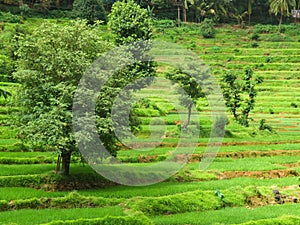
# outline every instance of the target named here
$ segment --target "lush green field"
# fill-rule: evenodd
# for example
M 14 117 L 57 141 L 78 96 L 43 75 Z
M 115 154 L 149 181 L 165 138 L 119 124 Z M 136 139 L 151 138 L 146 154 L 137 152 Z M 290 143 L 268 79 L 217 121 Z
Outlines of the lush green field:
M 71 177 L 65 178 L 54 173 L 57 155 L 46 148 L 38 148 L 32 149 L 18 138 L 10 120 L 13 114 L 20 109 L 16 107 L 13 100 L 19 84 L 11 82 L 0 82 L 0 87 L 14 94 L 8 99 L 0 98 L 0 224 L 43 224 L 53 221 L 105 218 L 109 221 L 118 221 L 123 224 L 129 224 L 137 218 L 144 218 L 146 222 L 157 224 L 239 224 L 254 220 L 278 218 L 282 216 L 299 216 L 300 191 L 299 187 L 300 159 L 300 112 L 299 82 L 300 76 L 300 41 L 299 25 L 286 26 L 285 34 L 259 32 L 257 27 L 249 27 L 242 29 L 225 25 L 217 28 L 216 39 L 203 39 L 199 33 L 199 25 L 187 24 L 179 28 L 156 28 L 155 39 L 176 43 L 193 51 L 212 68 L 213 73 L 218 80 L 225 70 L 243 71 L 247 67 L 251 67 L 256 75 L 263 76 L 264 82 L 258 86 L 257 104 L 251 114 L 250 126 L 246 128 L 236 123 L 227 110 L 228 122 L 224 139 L 215 159 L 205 171 L 199 171 L 199 165 L 209 140 L 211 123 L 210 108 L 206 100 L 199 100 L 196 106 L 198 110 L 199 121 L 192 121 L 192 125 L 200 121 L 200 137 L 189 161 L 184 168 L 164 182 L 148 186 L 134 187 L 115 185 L 99 176 L 86 164 L 82 164 L 78 156 L 72 157 Z M 135 149 L 125 147 L 117 153 L 119 160 L 130 165 L 151 165 L 164 160 L 175 151 L 179 141 L 180 130 L 177 122 L 187 117 L 187 110 L 178 104 L 179 100 L 172 83 L 164 78 L 165 65 L 159 64 L 157 80 L 149 87 L 137 93 L 136 97 L 149 99 L 153 107 L 138 109 L 142 128 L 134 145 Z M 1 40 L 7 41 L 15 24 L 5 24 L 4 32 L 0 33 Z M 30 27 L 41 24 L 41 19 L 29 19 L 19 26 Z M 259 124 L 263 118 L 272 130 L 259 130 Z M 273 190 L 278 190 L 282 195 L 279 203 L 274 197 Z M 0 57 L 6 54 L 7 49 L 1 46 Z M 183 150 L 190 152 L 190 146 L 185 146 Z M 254 32 L 258 33 L 259 38 L 253 39 Z M 65 20 L 53 21 L 64 25 Z M 180 160 L 180 156 L 174 156 L 174 160 Z M 81 224 L 90 224 L 87 220 Z

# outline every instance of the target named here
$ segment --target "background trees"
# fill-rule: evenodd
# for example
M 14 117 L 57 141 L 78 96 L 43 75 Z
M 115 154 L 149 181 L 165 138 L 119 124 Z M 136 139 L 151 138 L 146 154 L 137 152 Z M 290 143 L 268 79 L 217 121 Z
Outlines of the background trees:
M 290 8 L 291 6 L 295 7 L 296 5 L 296 1 L 294 0 L 270 0 L 270 12 L 273 13 L 277 16 L 278 13 L 280 13 L 279 27 L 278 29 L 280 32 L 280 28 L 282 21 L 284 15 L 289 15 L 290 13 Z
M 63 173 L 69 175 L 70 158 L 72 153 L 78 150 L 77 149 L 72 129 L 72 110 L 73 96 L 79 81 L 84 71 L 99 54 L 107 49 L 107 44 L 100 39 L 97 27 L 88 26 L 85 21 L 76 21 L 68 25 L 62 26 L 51 23 L 46 23 L 33 30 L 31 34 L 19 37 L 19 43 L 20 47 L 17 53 L 18 54 L 17 71 L 14 76 L 22 85 L 19 95 L 19 103 L 22 108 L 20 120 L 20 134 L 27 140 L 36 145 L 41 144 L 49 146 L 53 148 L 58 152 L 62 159 L 62 165 Z
M 102 0 L 75 0 L 73 4 L 73 10 L 72 12 L 74 17 L 76 18 L 76 17 L 87 20 L 89 24 L 93 24 L 96 20 L 100 20 L 106 22 L 107 18 L 106 17 L 106 12 L 104 8 Z

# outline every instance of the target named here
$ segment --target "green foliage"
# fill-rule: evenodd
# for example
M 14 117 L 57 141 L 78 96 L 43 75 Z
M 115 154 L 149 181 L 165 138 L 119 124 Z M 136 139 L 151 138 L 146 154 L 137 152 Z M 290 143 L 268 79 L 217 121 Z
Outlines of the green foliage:
M 35 197 L 26 199 L 20 199 L 14 200 L 9 203 L 3 199 L 0 203 L 0 207 L 1 211 L 9 210 L 30 209 L 35 209 L 40 208 L 38 209 L 59 208 L 83 208 L 102 207 L 113 206 L 117 205 L 125 200 L 122 199 L 110 198 L 96 197 L 88 197 L 80 195 L 76 192 L 72 192 L 67 195 L 63 197 L 51 197 L 53 198 L 43 197 L 39 198 Z
M 8 165 L 17 164 L 32 164 L 49 163 L 53 163 L 57 160 L 52 157 L 47 157 L 39 156 L 41 157 L 29 158 L 20 158 L 22 157 L 16 158 L 4 157 L 0 157 L 0 164 L 10 164 Z
M 0 187 L 40 187 L 42 183 L 45 183 L 44 177 L 43 179 L 42 176 L 38 175 L 19 175 L 17 176 L 4 176 L 0 178 Z
M 254 30 L 254 33 L 262 34 L 265 33 L 275 33 L 277 30 L 277 26 L 271 25 L 266 24 L 266 25 L 261 24 L 257 24 L 253 26 Z
M 113 225 L 117 224 L 136 225 L 153 225 L 152 221 L 147 217 L 143 215 L 140 215 L 136 216 L 107 216 L 103 218 L 91 219 L 80 219 L 76 220 L 58 221 L 54 221 L 49 223 L 41 224 L 44 225 Z
M 276 218 L 264 219 L 253 221 L 254 220 L 247 222 L 238 224 L 241 225 L 276 225 L 292 225 L 299 224 L 300 222 L 300 217 L 294 216 L 281 216 L 283 217 Z
M 73 12 L 73 17 L 78 18 L 85 19 L 87 20 L 89 24 L 93 24 L 96 20 L 98 20 L 106 22 L 107 18 L 106 17 L 106 12 L 104 8 L 102 0 L 75 0 L 73 4 L 73 9 L 72 14 Z
M 259 33 L 253 33 L 251 36 L 251 40 L 253 40 L 258 41 L 260 37 Z
M 223 95 L 227 106 L 232 113 L 236 121 L 245 126 L 249 126 L 249 115 L 250 111 L 254 108 L 256 95 L 257 95 L 256 85 L 262 83 L 263 81 L 261 77 L 254 77 L 253 72 L 251 68 L 247 68 L 244 75 L 242 76 L 230 71 L 223 74 L 221 83 L 221 87 L 223 91 Z
M 5 99 L 9 96 L 11 96 L 11 93 L 2 89 L 0 89 L 0 98 L 2 95 Z
M 110 14 L 109 15 L 109 20 L 108 24 L 113 33 L 116 35 L 116 44 L 127 44 L 132 42 L 139 41 L 149 40 L 152 35 L 152 21 L 147 11 L 143 9 L 138 5 L 133 2 L 133 0 L 126 1 L 118 1 L 114 3 Z
M 31 34 L 19 37 L 18 63 L 17 72 L 13 75 L 22 85 L 19 97 L 19 104 L 22 108 L 20 120 L 20 135 L 23 136 L 34 144 L 44 144 L 53 146 L 63 157 L 63 170 L 68 175 L 69 161 L 70 155 L 77 149 L 73 135 L 72 124 L 72 110 L 73 96 L 79 81 L 85 70 L 100 53 L 106 50 L 108 45 L 98 37 L 100 33 L 96 26 L 88 26 L 85 21 L 74 21 L 70 25 L 62 26 L 52 23 L 45 23 L 34 29 Z
M 201 35 L 205 38 L 214 38 L 216 33 L 216 30 L 215 30 L 213 21 L 211 19 L 207 19 L 207 18 L 201 23 L 200 27 L 200 31 Z
M 9 13 L 11 12 L 6 12 L 0 11 L 0 21 L 4 22 L 13 23 L 21 23 L 22 21 L 20 16 Z
M 270 125 L 266 124 L 266 120 L 265 119 L 261 119 L 259 125 L 259 130 L 267 130 L 271 132 L 273 132 L 273 129 Z
M 134 209 L 143 211 L 147 216 L 148 215 L 171 214 L 187 212 L 192 211 L 197 211 L 212 210 L 221 208 L 221 203 L 218 197 L 214 196 L 212 192 L 193 191 L 195 192 L 187 192 L 182 194 L 178 194 L 166 196 L 156 197 L 139 197 L 131 199 L 128 205 Z
M 177 92 L 180 94 L 180 104 L 188 109 L 188 119 L 183 127 L 187 128 L 190 122 L 189 119 L 190 119 L 191 111 L 193 104 L 197 104 L 196 103 L 199 98 L 204 98 L 205 96 L 204 92 L 203 91 L 196 78 L 187 73 L 177 69 L 171 69 L 166 73 L 166 77 L 171 80 L 173 84 L 178 84 Z M 204 73 L 208 71 L 202 71 Z

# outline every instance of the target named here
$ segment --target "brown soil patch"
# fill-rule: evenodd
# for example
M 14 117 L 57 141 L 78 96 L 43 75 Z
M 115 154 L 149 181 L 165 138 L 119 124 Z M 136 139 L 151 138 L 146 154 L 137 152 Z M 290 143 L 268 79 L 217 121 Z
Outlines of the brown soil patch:
M 217 157 L 222 158 L 235 158 L 233 159 L 242 158 L 254 158 L 261 157 L 282 156 L 300 156 L 300 150 L 272 150 L 270 151 L 253 151 L 233 152 L 219 152 L 217 153 Z M 174 157 L 174 158 L 176 162 L 186 161 L 187 160 L 190 162 L 200 162 L 203 156 L 203 154 L 190 154 L 192 155 L 184 154 L 179 154 Z M 298 163 L 294 165 L 287 164 L 288 167 L 295 167 L 299 166 L 299 163 Z M 205 154 L 206 157 L 213 157 L 216 155 L 214 154 Z
M 273 170 L 269 171 L 226 171 L 219 174 L 218 173 L 218 178 L 221 179 L 228 179 L 240 177 L 249 177 L 265 179 L 279 178 L 286 177 L 295 176 L 299 176 L 298 172 L 295 170 Z
M 248 146 L 267 145 L 286 144 L 299 144 L 300 140 L 285 140 L 287 141 L 283 141 L 263 142 L 233 142 L 215 143 L 211 143 L 211 145 L 218 146 Z M 156 142 L 142 142 L 138 143 L 132 144 L 131 145 L 130 147 L 134 149 L 150 147 L 152 148 L 157 147 L 177 147 L 179 143 L 175 142 L 163 142 L 159 144 Z M 194 146 L 203 147 L 207 146 L 208 143 L 180 143 L 181 148 L 182 147 L 189 147 Z M 121 144 L 120 147 L 124 150 L 128 150 L 129 148 Z

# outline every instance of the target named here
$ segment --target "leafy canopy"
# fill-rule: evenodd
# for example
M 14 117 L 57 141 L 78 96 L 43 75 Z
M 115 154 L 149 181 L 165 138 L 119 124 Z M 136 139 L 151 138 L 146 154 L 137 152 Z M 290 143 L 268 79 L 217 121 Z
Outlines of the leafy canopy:
M 96 25 L 94 26 L 87 25 L 86 21 L 72 21 L 69 25 L 61 26 L 57 24 L 49 23 L 44 23 L 40 27 L 33 29 L 31 34 L 19 37 L 19 46 L 18 53 L 17 72 L 13 75 L 22 85 L 19 95 L 19 103 L 22 109 L 19 122 L 20 134 L 27 140 L 34 144 L 41 144 L 53 147 L 58 152 L 69 157 L 71 153 L 77 150 L 72 129 L 72 111 L 73 97 L 78 84 L 84 72 L 97 57 L 108 48 L 108 44 L 99 38 L 100 31 Z

